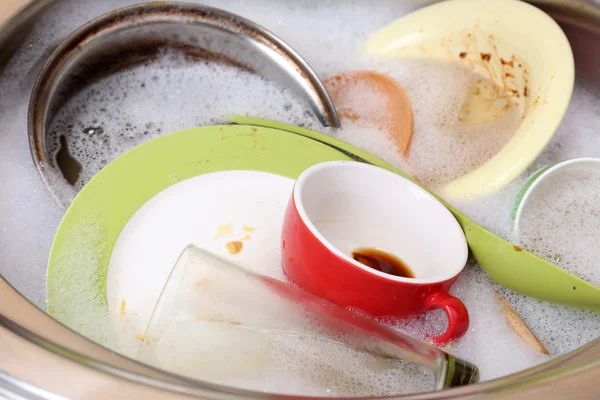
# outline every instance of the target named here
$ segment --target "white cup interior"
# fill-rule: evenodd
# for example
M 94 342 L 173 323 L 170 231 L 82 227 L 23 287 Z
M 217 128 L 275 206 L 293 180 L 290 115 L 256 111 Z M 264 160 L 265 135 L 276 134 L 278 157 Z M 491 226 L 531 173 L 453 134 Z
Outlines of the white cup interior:
M 414 183 L 396 174 L 368 164 L 344 161 L 335 161 L 318 164 L 305 170 L 297 180 L 294 191 L 294 201 L 301 217 L 312 232 L 333 252 L 349 260 L 357 267 L 386 278 L 417 283 L 431 283 L 449 279 L 461 272 L 467 260 L 468 250 L 463 231 L 454 217 L 437 199 Z M 383 250 L 400 258 L 413 272 L 416 278 L 406 278 L 384 273 L 365 266 L 352 258 L 352 251 L 365 247 Z

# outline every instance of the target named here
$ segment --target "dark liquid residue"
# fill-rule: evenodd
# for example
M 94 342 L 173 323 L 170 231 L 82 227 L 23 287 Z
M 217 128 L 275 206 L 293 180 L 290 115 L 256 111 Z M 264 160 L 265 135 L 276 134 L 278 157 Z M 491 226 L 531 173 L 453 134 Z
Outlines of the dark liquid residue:
M 357 261 L 371 268 L 391 275 L 408 278 L 415 278 L 415 276 L 411 269 L 399 258 L 385 251 L 373 248 L 361 248 L 352 252 L 352 257 Z
M 82 170 L 81 164 L 70 154 L 66 137 L 62 134 L 59 139 L 60 141 L 60 148 L 56 155 L 56 163 L 58 167 L 62 173 L 64 177 L 70 184 L 74 185 L 78 180 Z

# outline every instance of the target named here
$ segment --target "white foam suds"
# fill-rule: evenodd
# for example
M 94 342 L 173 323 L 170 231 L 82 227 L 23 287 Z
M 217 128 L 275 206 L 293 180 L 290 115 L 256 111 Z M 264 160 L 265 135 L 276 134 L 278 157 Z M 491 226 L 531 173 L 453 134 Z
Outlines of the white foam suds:
M 600 241 L 600 180 L 600 171 L 573 169 L 557 170 L 557 171 L 540 182 L 524 204 L 520 219 L 520 242 L 524 248 L 529 249 L 541 257 L 552 261 L 566 270 L 597 286 L 600 286 L 600 269 L 597 264 L 600 259 L 600 249 L 597 245 Z
M 66 137 L 70 154 L 78 160 L 84 167 L 76 186 L 80 188 L 103 167 L 119 155 L 141 143 L 163 134 L 193 127 L 223 123 L 227 123 L 227 116 L 251 114 L 255 116 L 295 123 L 303 121 L 316 122 L 313 115 L 292 95 L 257 75 L 242 71 L 234 67 L 210 62 L 191 62 L 180 52 L 165 50 L 163 55 L 156 61 L 102 79 L 87 87 L 69 100 L 60 110 L 50 127 L 47 142 L 49 154 L 56 154 L 60 148 L 59 139 L 61 135 Z
M 367 35 L 411 10 L 409 6 L 386 0 L 374 4 L 368 1 L 323 1 L 316 5 L 312 1 L 241 0 L 215 1 L 205 3 L 232 11 L 262 24 L 288 42 L 324 78 L 349 70 L 371 68 L 389 74 L 402 84 L 412 103 L 415 125 L 413 147 L 419 153 L 411 157 L 409 166 L 398 157 L 389 138 L 371 126 L 350 126 L 335 134 L 436 186 L 483 159 L 448 159 L 449 148 L 458 151 L 442 136 L 452 121 L 445 120 L 446 112 L 456 113 L 460 104 L 452 95 L 471 78 L 464 71 L 428 64 L 394 63 L 360 57 L 359 45 Z M 77 95 L 62 110 L 55 123 L 56 137 L 63 133 L 71 138 L 71 151 L 86 165 L 79 186 L 115 156 L 152 137 L 175 130 L 222 121 L 228 113 L 245 114 L 290 121 L 314 127 L 314 119 L 288 94 L 262 79 L 221 66 L 181 62 L 172 54 L 154 63 L 107 78 Z M 28 98 L 41 58 L 48 55 L 48 50 L 80 25 L 101 14 L 122 6 L 134 4 L 139 0 L 82 1 L 68 0 L 53 4 L 33 26 L 28 38 L 0 75 L 0 273 L 41 308 L 45 297 L 45 270 L 52 239 L 63 213 L 45 188 L 31 160 L 26 131 Z M 449 351 L 479 366 L 483 379 L 491 379 L 529 367 L 570 351 L 600 336 L 600 315 L 538 301 L 498 288 L 478 265 L 468 265 L 451 292 L 465 301 L 471 316 L 471 326 L 465 337 L 450 346 Z M 454 204 L 462 211 L 492 231 L 508 239 L 513 238 L 513 223 L 510 218 L 516 195 L 529 175 L 540 167 L 574 157 L 600 157 L 599 113 L 600 93 L 583 81 L 577 81 L 572 101 L 564 120 L 550 144 L 525 174 L 494 196 L 471 203 Z M 579 208 L 593 205 L 600 185 L 594 182 L 581 198 L 562 192 L 558 200 L 536 210 L 528 229 L 544 230 L 555 223 L 560 225 L 538 250 L 540 254 L 572 261 L 565 268 L 598 284 L 598 271 L 592 262 L 594 245 L 582 240 L 561 240 L 571 232 L 554 208 L 577 202 Z M 501 292 L 548 349 L 551 357 L 537 354 L 510 330 L 497 299 L 497 290 Z M 82 304 L 81 317 L 74 327 L 84 334 L 111 346 L 110 339 L 101 333 L 108 318 L 98 306 L 88 310 Z M 411 321 L 397 324 L 397 328 L 422 339 L 442 330 L 446 319 L 441 313 L 433 312 Z M 496 121 L 486 133 L 495 137 L 495 144 L 473 141 L 474 131 L 462 132 L 471 139 L 461 155 L 485 148 L 489 152 L 503 143 L 513 121 L 510 116 L 504 121 Z M 597 229 L 585 221 L 572 229 L 597 235 Z M 94 282 L 99 276 L 76 276 L 80 271 L 72 269 L 73 280 Z M 444 172 L 443 165 L 453 161 L 453 172 Z M 87 293 L 89 287 L 63 288 Z M 564 191 L 572 189 L 571 182 L 564 182 Z M 86 304 L 97 304 L 93 295 Z M 75 141 L 87 134 L 86 141 Z M 432 164 L 436 170 L 426 170 Z
M 377 155 L 393 165 L 417 178 L 430 189 L 434 189 L 459 177 L 481 165 L 495 154 L 508 140 L 516 130 L 520 121 L 520 116 L 515 107 L 495 121 L 476 125 L 465 125 L 458 121 L 461 107 L 467 96 L 467 88 L 481 78 L 460 66 L 448 65 L 425 61 L 391 60 L 378 60 L 371 56 L 367 59 L 363 56 L 356 58 L 354 69 L 375 69 L 396 79 L 403 87 L 411 103 L 413 110 L 414 127 L 409 156 L 405 159 L 399 157 L 396 147 L 387 135 L 377 130 L 376 126 L 366 126 L 362 120 L 354 122 L 346 121 L 342 130 L 336 133 L 339 138 Z M 360 109 L 360 103 L 366 99 L 360 98 L 353 102 L 353 108 Z

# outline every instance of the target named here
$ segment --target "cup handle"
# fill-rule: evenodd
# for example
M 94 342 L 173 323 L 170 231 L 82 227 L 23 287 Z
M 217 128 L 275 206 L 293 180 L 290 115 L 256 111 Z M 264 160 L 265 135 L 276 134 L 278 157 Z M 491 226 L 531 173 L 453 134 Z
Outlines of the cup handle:
M 431 340 L 436 344 L 441 345 L 458 338 L 465 334 L 469 326 L 469 314 L 464 304 L 459 299 L 444 292 L 438 292 L 428 297 L 425 301 L 424 308 L 428 310 L 436 308 L 441 308 L 446 313 L 448 321 L 448 328 L 443 334 L 435 337 Z

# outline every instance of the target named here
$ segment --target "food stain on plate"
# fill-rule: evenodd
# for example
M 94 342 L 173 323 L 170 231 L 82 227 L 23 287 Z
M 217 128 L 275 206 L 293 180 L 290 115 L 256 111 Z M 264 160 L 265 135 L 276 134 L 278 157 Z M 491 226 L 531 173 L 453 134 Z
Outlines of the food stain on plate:
M 335 105 L 341 119 L 356 123 L 364 123 L 375 127 L 384 132 L 395 142 L 398 154 L 406 158 L 410 147 L 413 129 L 413 113 L 410 101 L 399 83 L 390 76 L 374 71 L 352 71 L 342 73 L 331 77 L 324 81 L 325 86 Z
M 497 120 L 505 113 L 514 109 L 523 117 L 527 111 L 527 101 L 522 100 L 529 96 L 529 67 L 527 62 L 514 53 L 506 53 L 510 57 L 503 58 L 498 50 L 498 40 L 494 35 L 486 33 L 477 25 L 472 31 L 467 33 L 460 41 L 464 50 L 458 54 L 457 60 L 475 72 L 482 78 L 473 82 L 467 90 L 467 97 L 461 110 L 460 121 L 466 124 L 477 124 Z M 452 38 L 443 39 L 447 48 L 452 48 Z
M 216 231 L 214 238 L 215 240 L 221 237 L 226 236 L 232 234 L 232 225 L 231 223 L 228 223 L 217 226 Z
M 211 284 L 212 281 L 208 278 L 207 277 L 203 277 L 203 278 L 197 280 L 191 284 L 192 288 L 199 290 L 206 291 Z
M 498 120 L 507 113 L 518 107 L 510 94 L 500 87 L 496 85 L 490 80 L 482 78 L 480 79 L 474 79 L 467 89 L 466 97 L 461 107 L 458 119 L 460 123 L 467 125 L 473 125 L 482 124 Z
M 238 230 L 230 223 L 217 226 L 216 231 L 216 235 L 214 236 L 214 240 L 220 239 L 225 236 L 231 236 L 229 235 L 239 236 L 244 235 L 238 240 L 233 240 L 226 243 L 225 246 L 228 251 L 231 255 L 235 255 L 240 253 L 243 249 L 244 245 L 243 243 L 251 239 L 253 237 L 249 234 L 254 232 L 255 228 L 251 226 L 247 225 L 242 225 L 241 229 L 242 233 L 234 235 L 234 230 Z
M 124 297 L 121 301 L 120 306 L 120 312 L 121 316 L 125 316 L 126 314 L 126 300 Z
M 232 241 L 227 243 L 226 242 L 226 247 L 229 252 L 229 253 L 233 255 L 238 254 L 242 251 L 243 247 L 243 242 L 241 241 Z

